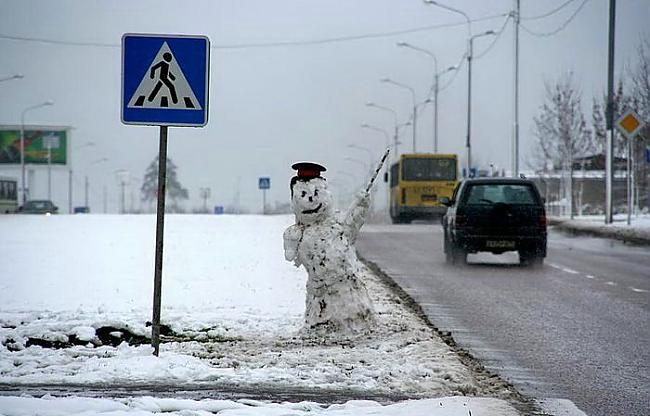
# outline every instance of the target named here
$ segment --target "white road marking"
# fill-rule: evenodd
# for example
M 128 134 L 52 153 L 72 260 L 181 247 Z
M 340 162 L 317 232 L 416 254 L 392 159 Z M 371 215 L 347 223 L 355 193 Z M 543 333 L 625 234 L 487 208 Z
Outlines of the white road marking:
M 595 279 L 596 277 L 592 275 L 588 274 L 584 276 L 587 278 L 590 279 Z
M 606 284 L 611 286 L 615 286 L 618 284 L 612 281 L 608 281 L 607 283 L 606 281 Z
M 640 289 L 634 287 L 630 287 L 628 288 L 635 292 L 640 293 L 646 293 L 650 292 L 648 290 Z
M 579 272 L 569 268 L 555 264 L 551 263 L 548 263 L 549 266 L 557 269 L 570 274 L 579 274 Z

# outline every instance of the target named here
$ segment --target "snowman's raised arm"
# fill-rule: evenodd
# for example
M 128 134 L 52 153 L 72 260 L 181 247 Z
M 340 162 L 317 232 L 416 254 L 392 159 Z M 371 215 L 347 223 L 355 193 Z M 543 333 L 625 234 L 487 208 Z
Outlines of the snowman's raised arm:
M 388 157 L 390 152 L 391 151 L 387 148 L 373 174 L 364 190 L 358 193 L 343 218 L 343 222 L 348 231 L 348 237 L 351 243 L 355 241 L 359 231 L 365 222 L 369 210 L 371 197 L 370 193 L 377 177 Z
M 350 243 L 354 243 L 362 226 L 366 220 L 370 205 L 370 192 L 363 190 L 356 194 L 354 199 L 348 209 L 344 214 L 342 221 L 346 231 Z

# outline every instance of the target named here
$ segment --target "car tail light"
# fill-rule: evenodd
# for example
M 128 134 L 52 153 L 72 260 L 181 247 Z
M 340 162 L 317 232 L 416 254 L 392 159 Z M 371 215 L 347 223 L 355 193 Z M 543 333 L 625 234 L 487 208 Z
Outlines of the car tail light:
M 541 215 L 539 218 L 539 220 L 538 225 L 543 228 L 545 228 L 547 225 L 547 219 L 545 215 Z
M 406 202 L 406 189 L 404 188 L 402 188 L 402 192 L 401 196 L 402 200 L 402 204 L 405 204 Z

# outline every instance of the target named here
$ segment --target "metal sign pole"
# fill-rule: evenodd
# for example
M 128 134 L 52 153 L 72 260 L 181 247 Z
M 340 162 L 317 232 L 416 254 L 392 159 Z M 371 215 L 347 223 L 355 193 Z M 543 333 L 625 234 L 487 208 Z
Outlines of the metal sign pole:
M 164 217 L 165 211 L 166 175 L 167 141 L 168 126 L 160 126 L 160 133 L 159 156 L 158 181 L 157 210 L 156 236 L 155 259 L 154 286 L 152 329 L 152 346 L 154 349 L 153 355 L 159 356 L 160 332 L 161 298 L 163 254 Z
M 263 192 L 263 215 L 266 215 L 266 190 L 264 187 Z
M 627 225 L 631 224 L 632 199 L 632 137 L 628 137 L 627 143 L 628 147 L 627 152 L 627 212 Z

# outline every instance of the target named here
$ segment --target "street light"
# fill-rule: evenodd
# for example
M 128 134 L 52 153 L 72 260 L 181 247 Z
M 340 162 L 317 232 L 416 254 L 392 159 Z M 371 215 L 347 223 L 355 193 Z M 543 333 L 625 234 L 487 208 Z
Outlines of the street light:
M 72 151 L 71 154 L 71 158 L 69 166 L 68 196 L 69 210 L 69 214 L 73 214 L 73 206 L 72 208 L 73 203 L 72 198 L 73 200 L 73 179 L 72 156 Z M 91 141 L 86 142 L 73 148 L 73 151 L 87 147 L 96 145 Z
M 462 15 L 465 19 L 467 24 L 468 32 L 468 40 L 470 36 L 471 38 L 471 20 L 467 14 L 461 10 L 438 2 L 433 0 L 423 0 L 425 4 L 432 5 L 439 7 L 458 14 Z
M 382 133 L 385 137 L 386 141 L 386 147 L 390 147 L 390 138 L 389 134 L 385 129 L 381 128 L 365 123 L 364 123 L 360 125 L 362 126 L 360 127 L 364 128 L 377 131 Z
M 438 153 L 438 104 L 439 82 L 440 76 L 444 74 L 457 69 L 457 66 L 452 66 L 438 72 L 438 64 L 437 59 L 434 53 L 428 50 L 411 44 L 406 42 L 398 42 L 397 46 L 411 49 L 425 54 L 433 59 L 434 63 L 434 76 L 432 88 L 434 93 L 434 106 L 433 108 L 434 112 L 433 143 L 433 149 L 434 153 Z
M 495 33 L 492 29 L 479 34 L 474 35 L 469 38 L 468 62 L 468 88 L 467 111 L 467 137 L 466 141 L 467 153 L 467 176 L 469 177 L 471 169 L 471 86 L 472 76 L 471 78 L 472 70 L 473 46 L 474 39 L 485 36 L 491 35 L 495 35 Z
M 86 172 L 85 179 L 85 190 L 84 207 L 90 211 L 89 206 L 88 194 L 89 192 L 89 182 L 88 175 Z M 109 160 L 106 156 L 96 160 L 92 162 L 88 165 L 88 168 L 96 164 L 108 161 Z
M 42 103 L 28 107 L 23 110 L 21 114 L 21 128 L 20 143 L 21 165 L 21 174 L 22 198 L 23 206 L 27 199 L 27 193 L 25 179 L 25 144 L 24 133 L 25 115 L 28 111 L 46 106 L 50 106 L 54 104 L 53 100 L 49 100 Z
M 392 113 L 394 118 L 394 134 L 393 136 L 395 152 L 395 157 L 398 157 L 399 153 L 398 152 L 398 143 L 399 145 L 398 136 L 399 136 L 398 127 L 397 113 L 393 109 L 379 105 L 378 105 L 373 102 L 367 102 L 365 106 L 376 108 L 380 110 Z
M 7 81 L 15 79 L 20 79 L 24 78 L 24 75 L 19 73 L 11 76 L 7 76 L 2 78 L 0 78 L 0 82 Z
M 383 78 L 379 82 L 388 83 L 410 91 L 412 97 L 413 113 L 412 117 L 413 123 L 413 130 L 412 128 L 413 134 L 413 153 L 417 152 L 416 151 L 416 132 L 417 120 L 416 95 L 415 90 L 411 87 L 407 85 L 393 80 L 389 78 Z
M 369 166 L 372 166 L 374 162 L 373 158 L 373 154 L 371 150 L 369 148 L 361 146 L 354 144 L 350 144 L 346 147 L 350 148 L 364 151 L 368 154 Z

